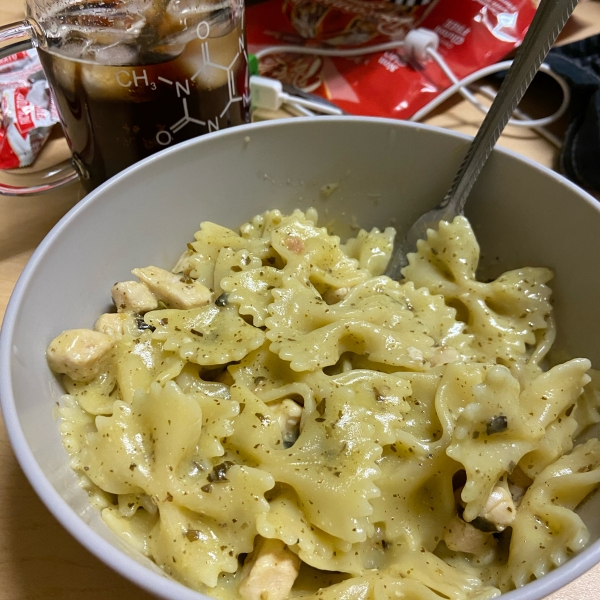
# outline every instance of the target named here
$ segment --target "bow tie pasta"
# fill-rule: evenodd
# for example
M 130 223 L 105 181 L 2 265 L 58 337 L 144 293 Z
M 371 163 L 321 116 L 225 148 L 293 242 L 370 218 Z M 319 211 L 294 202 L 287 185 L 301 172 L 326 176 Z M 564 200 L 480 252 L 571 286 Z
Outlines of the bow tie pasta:
M 302 598 L 369 600 L 404 597 L 420 600 L 486 600 L 541 576 L 584 547 L 590 535 L 575 509 L 600 484 L 600 444 L 593 438 L 577 446 L 576 436 L 600 420 L 600 378 L 585 358 L 553 365 L 547 357 L 554 338 L 548 269 L 524 267 L 485 283 L 476 280 L 480 249 L 465 217 L 443 224 L 419 243 L 399 284 L 382 275 L 392 249 L 394 230 L 362 232 L 345 243 L 318 225 L 315 210 L 284 215 L 275 210 L 253 218 L 237 232 L 205 222 L 171 273 L 153 266 L 133 270 L 139 281 L 119 282 L 111 290 L 117 312 L 100 316 L 93 330 L 77 329 L 64 332 L 51 342 L 47 354 L 50 367 L 62 376 L 66 392 L 60 409 L 62 438 L 74 467 L 108 526 L 182 583 L 218 598 L 252 600 Z

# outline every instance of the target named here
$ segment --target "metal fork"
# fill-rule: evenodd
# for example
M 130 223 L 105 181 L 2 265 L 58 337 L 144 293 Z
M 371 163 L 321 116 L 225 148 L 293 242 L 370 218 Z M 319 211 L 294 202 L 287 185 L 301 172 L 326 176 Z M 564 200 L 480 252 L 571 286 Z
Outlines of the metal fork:
M 407 253 L 415 250 L 417 241 L 426 237 L 427 229 L 436 228 L 440 221 L 451 221 L 457 216 L 462 214 L 468 196 L 475 182 L 500 135 L 530 84 L 557 37 L 577 4 L 577 0 L 542 0 L 538 8 L 522 44 L 482 124 L 469 148 L 449 190 L 443 200 L 436 207 L 422 215 L 411 227 L 403 239 L 396 238 L 391 258 L 384 274 L 393 279 L 402 279 L 401 270 L 408 264 Z

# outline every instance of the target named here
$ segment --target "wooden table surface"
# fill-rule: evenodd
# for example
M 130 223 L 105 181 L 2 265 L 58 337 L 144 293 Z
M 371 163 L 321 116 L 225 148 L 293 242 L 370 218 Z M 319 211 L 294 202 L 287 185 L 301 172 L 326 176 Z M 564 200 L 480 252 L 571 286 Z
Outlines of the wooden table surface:
M 38 498 L 21 471 L 10 446 L 4 425 L 0 417 L 0 600 L 148 600 L 152 597 L 113 572 L 76 542 L 58 523 Z M 77 183 L 56 192 L 42 196 L 19 199 L 0 197 L 0 323 L 17 278 L 34 250 L 49 230 L 84 195 Z M 551 167 L 555 164 L 557 150 L 533 131 L 508 129 L 502 137 L 501 144 Z M 462 101 L 450 101 L 427 121 L 433 124 L 473 134 L 481 120 L 479 113 Z M 552 595 L 546 600 L 590 600 L 600 598 L 600 564 L 573 583 Z M 566 31 L 569 40 L 600 32 L 600 2 L 590 1 L 580 4 Z M 69 154 L 58 130 L 37 161 L 35 168 L 17 176 L 3 175 L 3 181 L 25 181 L 32 177 L 29 173 Z M 0 0 L 0 24 L 22 19 L 22 9 L 18 0 Z M 537 93 L 544 96 L 546 92 L 542 90 Z

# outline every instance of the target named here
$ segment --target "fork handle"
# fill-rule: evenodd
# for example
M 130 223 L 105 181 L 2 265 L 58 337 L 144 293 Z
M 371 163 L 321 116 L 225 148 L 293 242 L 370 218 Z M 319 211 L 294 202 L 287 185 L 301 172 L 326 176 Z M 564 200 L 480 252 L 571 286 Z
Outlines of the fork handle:
M 439 207 L 447 207 L 445 211 L 451 221 L 457 214 L 462 214 L 467 197 L 499 137 L 526 91 L 557 37 L 577 4 L 578 0 L 541 0 L 522 45 L 501 86 L 499 92 L 467 152 L 450 188 Z

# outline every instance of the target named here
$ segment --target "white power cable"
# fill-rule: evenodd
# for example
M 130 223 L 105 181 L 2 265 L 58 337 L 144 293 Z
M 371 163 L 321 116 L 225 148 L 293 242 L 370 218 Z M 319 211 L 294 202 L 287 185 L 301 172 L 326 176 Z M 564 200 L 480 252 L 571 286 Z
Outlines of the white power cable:
M 308 109 L 298 105 L 294 103 L 286 103 L 285 108 L 294 116 L 316 116 L 316 113 L 311 111 Z
M 404 45 L 404 41 L 394 41 L 367 47 L 352 49 L 330 49 L 309 47 L 288 45 L 272 46 L 262 48 L 254 53 L 258 60 L 272 54 L 284 53 L 299 54 L 333 57 L 353 57 L 376 53 L 396 49 Z
M 558 149 L 562 149 L 563 141 L 544 127 L 533 127 L 532 129 L 536 131 L 539 135 L 543 137 Z M 477 91 L 489 99 L 493 101 L 496 95 L 496 91 L 490 86 L 479 86 Z M 518 108 L 513 111 L 515 117 L 521 120 L 528 120 L 532 118 Z M 568 90 L 569 96 L 570 98 L 570 90 Z
M 420 28 L 409 32 L 403 41 L 394 41 L 367 47 L 352 49 L 332 49 L 285 45 L 265 47 L 256 52 L 255 56 L 259 60 L 271 54 L 288 53 L 332 57 L 354 57 L 403 48 L 412 59 L 422 64 L 430 57 L 437 64 L 453 84 L 411 117 L 409 121 L 419 121 L 457 92 L 470 102 L 484 114 L 489 110 L 466 88 L 480 79 L 508 69 L 513 61 L 504 61 L 481 69 L 459 80 L 437 50 L 439 38 L 435 32 Z M 540 66 L 540 71 L 549 75 L 559 84 L 563 93 L 563 100 L 557 111 L 550 116 L 539 119 L 531 119 L 519 111 L 515 111 L 516 118 L 510 119 L 509 124 L 519 127 L 532 128 L 555 144 L 560 146 L 560 140 L 542 128 L 555 122 L 566 112 L 570 102 L 570 90 L 566 81 L 555 73 L 545 63 Z M 321 112 L 333 113 L 323 109 L 322 106 L 309 106 L 306 100 L 289 95 L 285 101 L 288 105 L 298 104 Z M 486 88 L 484 95 L 493 99 L 494 94 Z
M 488 108 L 479 102 L 475 96 L 468 91 L 467 86 L 482 78 L 507 70 L 511 65 L 513 61 L 505 61 L 483 68 L 460 80 L 455 75 L 438 52 L 431 49 L 427 53 L 440 67 L 446 76 L 452 81 L 453 85 L 439 95 L 431 102 L 417 112 L 410 120 L 418 121 L 456 92 L 460 94 L 482 112 L 487 113 Z M 520 120 L 510 119 L 509 124 L 522 127 L 534 128 L 546 126 L 554 122 L 564 115 L 570 103 L 570 90 L 566 81 L 551 70 L 547 64 L 543 63 L 538 71 L 548 74 L 559 84 L 563 93 L 563 100 L 556 112 L 545 118 L 529 120 Z
M 253 75 L 250 79 L 250 87 L 252 102 L 255 107 L 275 111 L 285 104 L 292 106 L 300 113 L 306 116 L 313 115 L 313 111 L 317 111 L 324 114 L 337 115 L 343 114 L 342 110 L 336 107 L 324 104 L 320 102 L 294 96 L 283 91 L 283 87 L 280 81 L 270 78 Z

